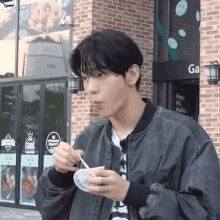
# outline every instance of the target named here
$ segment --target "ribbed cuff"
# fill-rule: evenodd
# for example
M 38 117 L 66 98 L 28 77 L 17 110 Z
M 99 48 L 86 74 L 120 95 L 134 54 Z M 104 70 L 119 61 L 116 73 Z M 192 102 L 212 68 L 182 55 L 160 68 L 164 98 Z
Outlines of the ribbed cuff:
M 150 187 L 145 185 L 130 181 L 130 185 L 126 196 L 123 202 L 124 203 L 128 205 L 135 205 L 144 206 L 146 205 L 146 201 L 149 194 L 151 193 L 150 188 Z
M 61 173 L 59 172 L 54 168 L 50 170 L 48 174 L 50 180 L 52 184 L 53 184 L 58 187 L 64 188 L 70 186 L 73 182 L 73 176 L 75 172 L 69 171 L 66 173 Z

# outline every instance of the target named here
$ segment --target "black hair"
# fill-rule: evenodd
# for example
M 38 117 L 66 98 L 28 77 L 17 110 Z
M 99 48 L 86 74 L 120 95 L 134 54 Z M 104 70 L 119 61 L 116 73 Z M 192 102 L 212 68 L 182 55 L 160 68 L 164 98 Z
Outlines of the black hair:
M 72 51 L 70 55 L 69 62 L 70 67 L 74 74 L 81 78 L 81 71 L 88 75 L 92 75 L 92 71 L 94 68 L 99 70 L 101 73 L 104 70 L 110 70 L 113 74 L 122 75 L 125 79 L 125 74 L 133 64 L 137 64 L 141 68 L 143 61 L 143 57 L 141 51 L 137 45 L 129 36 L 122 32 L 111 29 L 107 29 L 105 30 L 91 33 L 91 34 L 79 42 L 78 46 Z M 141 72 L 139 78 L 136 84 L 136 88 L 138 92 L 140 86 L 141 76 Z

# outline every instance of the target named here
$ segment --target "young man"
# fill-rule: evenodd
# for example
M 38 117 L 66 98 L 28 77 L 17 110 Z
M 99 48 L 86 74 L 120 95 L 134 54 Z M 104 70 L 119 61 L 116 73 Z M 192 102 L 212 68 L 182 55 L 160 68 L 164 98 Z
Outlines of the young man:
M 63 142 L 53 150 L 53 167 L 41 175 L 35 197 L 37 207 L 45 220 L 123 220 L 152 219 L 175 220 L 180 219 L 189 220 L 200 219 L 198 220 L 220 219 L 220 171 L 216 152 L 210 139 L 205 132 L 193 119 L 169 110 L 157 107 L 149 100 L 145 104 L 138 93 L 140 82 L 140 72 L 143 61 L 142 55 L 138 47 L 130 37 L 123 33 L 113 30 L 106 30 L 99 32 L 93 33 L 81 41 L 71 54 L 69 62 L 72 71 L 78 76 L 83 78 L 85 90 L 98 111 L 103 118 L 89 126 L 77 136 L 73 148 L 68 144 Z M 77 153 L 81 155 L 90 168 L 103 166 L 107 169 L 94 169 L 95 177 L 88 178 L 88 182 L 95 185 L 87 186 L 88 193 L 83 191 L 76 187 L 73 181 L 74 172 L 83 166 L 79 161 Z

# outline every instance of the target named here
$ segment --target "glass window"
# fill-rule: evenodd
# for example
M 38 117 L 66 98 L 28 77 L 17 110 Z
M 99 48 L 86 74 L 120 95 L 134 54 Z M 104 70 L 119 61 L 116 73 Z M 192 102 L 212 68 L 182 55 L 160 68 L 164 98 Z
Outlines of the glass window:
M 21 141 L 21 145 L 22 151 L 21 156 L 20 191 L 20 204 L 35 205 L 33 197 L 36 191 L 37 186 L 38 168 L 38 155 L 40 146 L 39 145 L 39 139 L 40 133 L 39 135 L 40 113 L 40 85 L 23 85 L 22 102 L 22 118 Z
M 170 0 L 169 6 L 164 0 L 160 0 L 158 3 L 158 18 L 157 22 L 158 40 L 158 61 L 178 60 L 183 59 L 192 60 L 196 60 L 199 64 L 199 56 L 200 34 L 199 30 L 200 24 L 200 0 L 182 0 L 178 1 L 174 0 Z M 165 15 L 166 10 L 163 9 L 169 7 L 169 16 Z M 167 52 L 169 56 L 164 56 Z
M 67 25 L 68 21 L 70 20 L 72 8 L 72 0 L 33 0 L 21 0 L 19 13 L 20 17 L 19 24 L 19 52 L 18 75 L 19 77 L 40 75 L 49 76 L 67 75 L 68 69 L 68 65 L 67 61 L 69 56 L 69 25 Z
M 52 160 L 51 162 L 53 148 L 59 145 L 60 141 L 64 141 L 66 129 L 65 131 L 65 100 L 66 88 L 65 83 L 54 83 L 52 84 L 46 84 L 45 96 L 44 109 L 44 142 L 46 146 L 45 145 L 44 158 L 44 169 L 52 165 Z
M 0 132 L 0 178 L 1 182 L 0 189 L 0 202 L 11 203 L 15 203 L 15 195 L 16 173 L 16 151 L 17 147 L 16 138 L 16 129 L 15 114 L 16 116 L 15 107 L 15 98 L 17 91 L 17 86 L 12 86 L 8 87 L 4 87 L 0 88 Z

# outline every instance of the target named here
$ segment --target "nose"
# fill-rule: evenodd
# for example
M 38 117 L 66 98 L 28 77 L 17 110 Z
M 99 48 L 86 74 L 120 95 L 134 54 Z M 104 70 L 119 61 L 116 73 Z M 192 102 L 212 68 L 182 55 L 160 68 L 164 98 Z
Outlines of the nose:
M 92 77 L 90 77 L 90 78 L 86 84 L 85 86 L 85 90 L 86 90 L 88 94 L 93 94 L 98 92 L 99 88 L 98 89 L 98 84 L 96 79 Z

